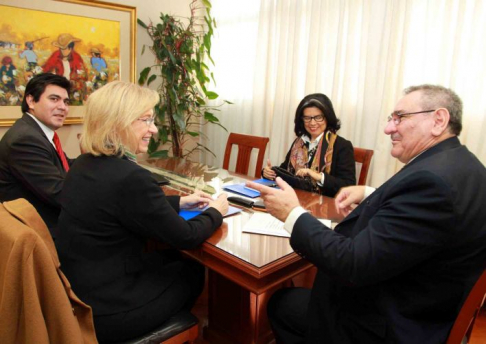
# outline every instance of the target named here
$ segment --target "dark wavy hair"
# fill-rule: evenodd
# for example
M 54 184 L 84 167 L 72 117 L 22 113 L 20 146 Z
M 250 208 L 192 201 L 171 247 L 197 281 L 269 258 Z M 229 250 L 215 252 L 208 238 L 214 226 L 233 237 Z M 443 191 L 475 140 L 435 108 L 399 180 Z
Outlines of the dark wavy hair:
M 297 137 L 299 137 L 305 134 L 310 137 L 310 135 L 305 129 L 303 118 L 303 113 L 305 108 L 315 107 L 321 110 L 326 120 L 327 124 L 326 132 L 328 130 L 335 133 L 340 129 L 341 125 L 340 120 L 336 117 L 331 100 L 325 95 L 321 93 L 317 93 L 308 95 L 302 99 L 297 108 L 294 120 L 295 125 L 294 127 L 294 131 Z
M 22 112 L 29 112 L 29 107 L 27 103 L 27 96 L 32 95 L 34 102 L 38 102 L 41 96 L 45 90 L 48 85 L 55 85 L 65 89 L 69 95 L 71 86 L 69 81 L 65 77 L 49 73 L 43 73 L 34 76 L 27 84 L 21 106 Z

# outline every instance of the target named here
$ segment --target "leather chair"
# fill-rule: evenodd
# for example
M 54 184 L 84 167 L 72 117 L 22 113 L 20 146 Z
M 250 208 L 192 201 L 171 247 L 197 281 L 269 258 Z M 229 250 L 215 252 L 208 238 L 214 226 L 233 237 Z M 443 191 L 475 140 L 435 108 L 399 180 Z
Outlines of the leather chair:
M 161 343 L 166 344 L 173 344 L 192 343 L 197 339 L 199 331 L 198 322 L 198 318 L 188 311 L 182 311 L 173 316 L 166 322 L 149 333 L 138 338 L 120 343 L 117 344 L 157 344 Z
M 359 176 L 357 179 L 358 181 L 357 185 L 366 185 L 367 178 L 371 160 L 374 153 L 373 150 L 364 149 L 362 148 L 354 147 L 354 158 L 356 163 L 360 163 L 361 164 L 361 168 Z
M 486 269 L 480 277 L 471 290 L 462 307 L 454 323 L 446 343 L 449 344 L 454 344 L 469 343 L 469 341 L 475 321 L 486 298 Z
M 238 145 L 238 152 L 235 172 L 241 174 L 248 175 L 249 164 L 252 150 L 255 149 L 259 149 L 257 161 L 255 170 L 254 177 L 259 178 L 261 174 L 262 166 L 267 144 L 269 141 L 269 137 L 262 137 L 233 133 L 231 133 L 228 138 L 223 164 L 223 169 L 228 169 L 232 147 L 234 145 Z
M 53 240 L 44 222 L 31 204 L 24 199 L 18 199 L 0 204 L 0 343 L 61 343 L 84 344 L 97 343 L 93 321 L 91 308 L 80 300 L 74 293 L 67 279 L 62 272 Z

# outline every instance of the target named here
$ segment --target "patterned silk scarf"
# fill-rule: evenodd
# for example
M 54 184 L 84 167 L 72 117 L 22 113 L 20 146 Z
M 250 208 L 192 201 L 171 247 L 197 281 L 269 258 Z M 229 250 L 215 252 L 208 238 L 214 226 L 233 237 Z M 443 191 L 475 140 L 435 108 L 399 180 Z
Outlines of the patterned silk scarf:
M 319 166 L 322 146 L 324 140 L 322 137 L 315 152 L 310 167 L 308 166 L 309 156 L 313 152 L 309 152 L 308 147 L 301 136 L 294 144 L 291 150 L 290 159 L 288 168 L 289 172 L 295 173 L 302 168 L 309 168 L 317 172 L 321 172 L 322 171 L 329 174 L 331 170 L 333 151 L 334 144 L 337 136 L 336 134 L 329 131 L 327 131 L 324 136 L 328 145 L 327 149 L 325 153 L 324 166 Z

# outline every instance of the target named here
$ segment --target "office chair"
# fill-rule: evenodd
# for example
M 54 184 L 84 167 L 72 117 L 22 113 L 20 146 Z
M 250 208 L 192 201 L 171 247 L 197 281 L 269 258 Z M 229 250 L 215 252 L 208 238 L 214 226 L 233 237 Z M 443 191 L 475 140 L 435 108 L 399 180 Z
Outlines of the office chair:
M 362 148 L 354 147 L 354 158 L 356 163 L 360 163 L 361 165 L 359 176 L 357 179 L 358 182 L 357 185 L 366 185 L 367 178 L 371 160 L 374 153 L 373 150 L 364 149 Z
M 471 290 L 462 307 L 454 323 L 447 340 L 446 344 L 454 344 L 469 343 L 469 341 L 475 321 L 478 315 L 486 297 L 486 270 L 484 270 L 480 277 Z
M 168 321 L 167 321 L 149 333 L 132 340 L 122 342 L 116 344 L 180 344 L 187 343 L 192 344 L 197 339 L 199 331 L 198 322 L 198 318 L 188 311 L 182 311 L 171 317 Z
M 255 148 L 259 150 L 254 177 L 259 178 L 261 174 L 262 166 L 267 144 L 269 141 L 269 137 L 262 137 L 231 133 L 228 138 L 223 164 L 223 169 L 228 169 L 232 147 L 234 145 L 238 145 L 238 152 L 235 172 L 241 174 L 248 175 L 249 164 L 251 155 L 251 151 Z
M 93 321 L 91 308 L 80 300 L 74 293 L 67 279 L 60 269 L 60 264 L 52 238 L 44 222 L 31 204 L 24 199 L 19 199 L 0 204 L 0 343 L 39 343 L 43 344 L 58 343 L 88 344 L 97 342 Z

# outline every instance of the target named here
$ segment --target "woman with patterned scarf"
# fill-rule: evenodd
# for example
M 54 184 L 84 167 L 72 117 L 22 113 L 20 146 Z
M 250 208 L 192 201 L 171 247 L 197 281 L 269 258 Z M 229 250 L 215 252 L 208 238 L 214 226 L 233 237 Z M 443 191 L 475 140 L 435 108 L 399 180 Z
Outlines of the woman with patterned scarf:
M 325 94 L 317 93 L 306 96 L 298 105 L 294 121 L 295 125 L 294 130 L 297 137 L 289 151 L 284 162 L 279 167 L 271 165 L 269 159 L 262 173 L 263 177 L 273 180 L 279 175 L 293 187 L 333 197 L 342 187 L 356 184 L 354 153 L 351 142 L 335 134 L 340 128 L 340 122 L 336 116 L 330 99 Z

